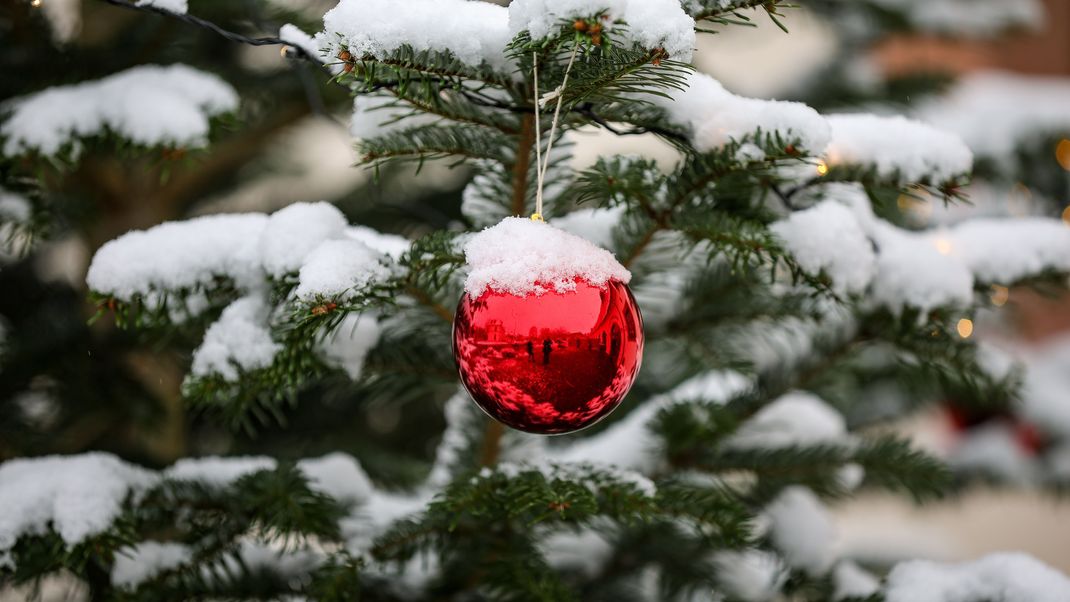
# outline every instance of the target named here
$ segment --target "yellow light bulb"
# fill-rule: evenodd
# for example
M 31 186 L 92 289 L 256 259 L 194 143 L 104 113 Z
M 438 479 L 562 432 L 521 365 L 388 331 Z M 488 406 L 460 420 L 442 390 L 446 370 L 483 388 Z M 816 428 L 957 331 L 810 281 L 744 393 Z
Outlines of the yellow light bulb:
M 1057 161 L 1062 168 L 1070 172 L 1070 139 L 1063 139 L 1057 144 L 1055 152 Z
M 1009 299 L 1009 290 L 1006 286 L 994 285 L 991 288 L 990 300 L 996 307 L 1003 307 Z
M 829 171 L 829 167 L 827 163 L 823 160 L 818 160 L 816 167 L 816 171 L 819 176 L 825 176 Z
M 35 8 L 39 8 L 42 4 L 42 0 L 32 0 L 31 2 L 31 6 Z
M 958 321 L 956 329 L 960 337 L 964 338 L 968 338 L 972 335 L 974 327 L 971 319 L 963 318 Z

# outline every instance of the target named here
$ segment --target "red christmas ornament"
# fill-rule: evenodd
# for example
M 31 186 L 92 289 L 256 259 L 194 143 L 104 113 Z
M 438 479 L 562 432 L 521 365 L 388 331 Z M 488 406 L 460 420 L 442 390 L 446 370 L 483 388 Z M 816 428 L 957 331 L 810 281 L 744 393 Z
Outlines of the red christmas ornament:
M 615 410 L 631 387 L 640 368 L 644 338 L 640 310 L 627 285 L 613 279 L 598 287 L 578 278 L 574 290 L 559 292 L 551 287 L 541 294 L 516 295 L 488 289 L 474 300 L 467 293 L 461 298 L 454 322 L 453 347 L 462 383 L 479 406 L 492 417 L 513 428 L 537 434 L 559 434 L 572 432 L 591 426 Z

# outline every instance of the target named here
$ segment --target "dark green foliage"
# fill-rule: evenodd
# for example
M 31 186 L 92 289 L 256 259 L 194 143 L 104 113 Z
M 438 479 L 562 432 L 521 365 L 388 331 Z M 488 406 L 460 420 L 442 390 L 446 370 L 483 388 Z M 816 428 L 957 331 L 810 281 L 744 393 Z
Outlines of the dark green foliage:
M 296 273 L 269 281 L 272 337 L 282 348 L 268 367 L 240 372 L 238 380 L 187 376 L 182 386 L 183 403 L 200 411 L 186 425 L 203 453 L 222 437 L 225 450 L 297 458 L 342 448 L 358 457 L 382 496 L 348 505 L 314 488 L 291 460 L 224 485 L 168 480 L 126 503 L 113 528 L 69 550 L 54 532 L 22 537 L 14 548 L 15 571 L 0 567 L 0 584 L 23 583 L 65 569 L 84 581 L 99 600 L 272 599 L 293 595 L 316 600 L 639 600 L 648 574 L 660 600 L 721 592 L 716 552 L 773 548 L 754 520 L 788 487 L 805 486 L 826 500 L 841 500 L 856 490 L 845 474 L 860 467 L 863 488 L 880 488 L 923 502 L 944 496 L 955 484 L 944 464 L 898 437 L 859 430 L 946 398 L 976 408 L 1003 410 L 1016 393 L 1018 374 L 994 377 L 982 367 L 976 348 L 953 331 L 962 307 L 893 313 L 833 291 L 828 274 L 805 271 L 770 230 L 770 224 L 821 200 L 825 182 L 858 182 L 879 215 L 894 220 L 898 195 L 927 193 L 958 202 L 963 179 L 909 182 L 868 165 L 846 165 L 816 172 L 820 152 L 781 135 L 760 130 L 705 153 L 693 148 L 688 131 L 644 99 L 680 88 L 690 67 L 667 59 L 664 50 L 622 46 L 615 34 L 596 35 L 565 22 L 545 40 L 519 35 L 509 48 L 524 77 L 463 63 L 449 53 L 402 48 L 385 57 L 338 57 L 349 69 L 309 87 L 307 65 L 276 100 L 257 98 L 228 124 L 216 123 L 213 141 L 224 146 L 244 119 L 260 125 L 293 117 L 272 103 L 297 102 L 299 116 L 312 110 L 310 98 L 348 105 L 348 92 L 381 101 L 397 127 L 358 143 L 359 163 L 374 170 L 380 183 L 407 179 L 428 160 L 447 159 L 473 177 L 462 206 L 456 190 L 431 194 L 397 210 L 393 220 L 364 198 L 385 194 L 373 187 L 359 188 L 338 203 L 356 216 L 374 216 L 383 231 L 402 232 L 416 240 L 383 281 L 333 297 L 295 300 Z M 462 229 L 471 230 L 535 208 L 535 131 L 548 131 L 554 102 L 535 120 L 530 69 L 538 56 L 541 95 L 560 86 L 573 53 L 577 57 L 561 100 L 561 130 L 547 174 L 547 214 L 555 218 L 578 206 L 620 209 L 611 249 L 633 273 L 633 288 L 664 295 L 674 311 L 646 327 L 646 369 L 621 411 L 583 436 L 596 437 L 635 417 L 637 405 L 666 401 L 646 427 L 655 440 L 646 477 L 593 464 L 526 464 L 529 439 L 505 432 L 471 405 L 442 417 L 442 401 L 458 392 L 449 331 L 463 276 Z M 121 302 L 101 290 L 92 294 L 97 329 L 109 329 L 108 342 L 72 346 L 114 358 L 144 339 L 171 346 L 182 373 L 201 333 L 241 291 L 221 277 L 205 290 L 154 291 L 154 297 Z M 793 390 L 818 395 L 844 414 L 853 433 L 839 440 L 758 448 L 733 446 L 730 439 L 754 415 Z M 0 307 L 18 334 L 19 345 L 0 354 L 0 456 L 55 451 L 44 441 L 64 429 L 46 429 L 33 438 L 13 396 L 31 385 L 43 350 L 24 343 L 44 318 L 27 307 L 39 299 L 30 294 L 20 307 Z M 592 126 L 620 135 L 652 134 L 680 152 L 672 165 L 610 155 L 572 174 L 564 132 Z M 326 364 L 317 348 L 354 314 L 374 314 L 386 326 L 356 383 Z M 194 559 L 128 590 L 112 587 L 109 574 L 122 547 L 149 540 L 187 544 Z M 779 24 L 786 4 L 777 0 L 701 0 L 686 3 L 701 28 L 748 24 L 756 10 Z M 747 390 L 724 399 L 658 397 L 695 374 L 731 370 L 752 379 Z M 548 539 L 593 533 L 607 545 L 592 569 L 558 564 L 545 547 Z M 798 600 L 828 600 L 832 579 L 789 570 L 784 592 Z M 263 79 L 211 54 L 221 47 L 198 37 L 186 51 L 206 45 L 202 62 L 226 64 L 228 78 L 249 91 Z M 294 566 L 252 562 L 243 552 L 253 542 L 287 551 Z M 4 163 L 0 175 L 50 209 L 50 194 L 16 177 L 26 165 Z M 140 400 L 143 385 L 112 376 L 99 396 Z M 160 186 L 211 159 L 210 150 L 187 167 L 147 162 Z M 149 154 L 104 137 L 90 146 L 124 160 Z M 131 30 L 118 39 L 141 50 L 165 24 L 152 16 L 147 34 Z M 36 168 L 47 184 L 78 172 L 76 160 Z M 104 447 L 155 465 L 170 460 L 107 444 L 99 436 L 83 447 Z M 127 66 L 114 58 L 63 74 L 75 79 Z M 165 413 L 163 404 L 130 402 L 127 411 L 146 421 Z M 411 577 L 421 562 L 428 570 L 426 589 L 409 591 L 394 572 Z M 90 337 L 78 312 L 77 328 L 58 329 L 58 346 Z M 231 173 L 192 192 L 225 192 L 241 181 Z M 160 219 L 187 215 L 196 205 L 189 191 Z M 860 2 L 892 29 L 903 25 L 901 15 Z M 234 20 L 234 7 L 193 2 L 206 13 Z M 431 500 L 411 515 L 386 506 L 404 500 Z M 759 363 L 751 347 L 764 343 L 780 355 Z M 388 510 L 400 518 L 381 525 L 365 512 Z M 895 391 L 894 408 L 871 392 L 879 386 Z M 375 536 L 369 548 L 354 544 L 351 529 Z M 96 413 L 105 403 L 64 392 Z M 802 350 L 772 343 L 790 336 L 806 342 Z M 189 309 L 193 296 L 207 297 L 206 309 Z M 47 371 L 64 388 L 69 372 Z M 19 93 L 44 86 L 37 75 Z M 5 266 L 0 282 L 19 282 Z M 792 167 L 814 175 L 800 182 Z M 88 58 L 115 55 L 87 49 Z M 433 456 L 436 445 L 454 456 Z

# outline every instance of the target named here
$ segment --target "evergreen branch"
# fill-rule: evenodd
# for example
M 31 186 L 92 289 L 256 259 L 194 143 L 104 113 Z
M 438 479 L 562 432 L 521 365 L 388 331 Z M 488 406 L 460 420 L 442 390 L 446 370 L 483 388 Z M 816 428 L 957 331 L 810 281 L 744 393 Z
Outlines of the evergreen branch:
M 489 128 L 469 125 L 429 125 L 412 127 L 402 131 L 360 141 L 358 148 L 361 153 L 361 163 L 377 167 L 391 160 L 422 161 L 452 156 L 470 159 L 486 159 L 508 165 L 513 159 L 508 150 L 511 146 L 507 138 Z
M 384 58 L 365 54 L 352 62 L 354 66 L 350 73 L 344 72 L 337 77 L 338 81 L 355 85 L 373 85 L 377 82 L 393 79 L 402 82 L 432 82 L 441 87 L 462 90 L 469 89 L 469 82 L 478 82 L 489 87 L 510 89 L 511 85 L 508 76 L 496 73 L 488 69 L 475 69 L 457 59 L 451 53 L 432 50 L 417 51 L 408 45 L 404 45 Z M 390 79 L 384 76 L 383 71 L 391 75 Z
M 723 25 L 732 25 L 753 26 L 749 18 L 739 12 L 740 10 L 762 8 L 776 25 L 787 34 L 787 29 L 779 19 L 783 14 L 777 11 L 781 6 L 792 7 L 783 0 L 732 0 L 725 2 L 718 0 L 698 0 L 684 5 L 696 22 L 705 21 Z M 697 30 L 709 33 L 715 33 L 717 31 L 702 29 Z

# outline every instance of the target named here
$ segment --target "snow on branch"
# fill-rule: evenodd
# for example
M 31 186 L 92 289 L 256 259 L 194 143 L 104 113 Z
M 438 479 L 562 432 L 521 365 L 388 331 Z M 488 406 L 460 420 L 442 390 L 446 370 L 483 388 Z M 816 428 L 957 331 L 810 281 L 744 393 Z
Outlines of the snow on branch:
M 1012 2 L 1000 0 L 868 0 L 886 10 L 900 12 L 913 27 L 921 31 L 968 36 L 994 36 L 1014 27 L 1041 27 L 1045 13 L 1043 5 L 1039 0 L 1016 0 Z
M 527 30 L 533 39 L 540 39 L 554 35 L 562 25 L 570 25 L 575 19 L 586 19 L 596 16 L 604 16 L 604 31 L 618 44 L 637 45 L 646 50 L 662 49 L 673 59 L 689 62 L 695 43 L 695 20 L 683 10 L 678 0 L 517 0 L 509 4 L 509 26 L 512 36 Z
M 973 157 L 968 147 L 957 136 L 900 116 L 888 117 L 866 114 L 839 114 L 826 117 L 831 129 L 831 140 L 826 153 L 828 163 L 833 166 L 842 165 L 874 166 L 880 176 L 887 178 L 897 178 L 901 184 L 930 181 L 937 183 L 949 182 L 968 174 L 971 170 Z
M 815 395 L 804 392 L 791 392 L 778 398 L 762 408 L 736 430 L 723 444 L 729 449 L 773 449 L 822 444 L 843 444 L 850 441 L 844 417 L 837 411 Z
M 408 247 L 408 241 L 400 237 L 380 234 L 367 228 L 349 227 L 340 211 L 326 202 L 293 204 L 269 216 L 261 214 L 223 214 L 167 223 L 142 231 L 130 232 L 104 245 L 95 255 L 86 278 L 91 290 L 125 301 L 161 293 L 212 288 L 218 278 L 230 278 L 239 289 L 251 290 L 266 284 L 268 277 L 277 279 L 292 275 L 297 276 L 298 291 L 305 296 L 342 294 L 353 287 L 366 286 L 376 279 L 391 273 L 383 264 Z M 345 267 L 345 274 L 336 271 Z
M 318 296 L 346 300 L 372 284 L 383 281 L 390 277 L 392 270 L 378 261 L 383 255 L 357 240 L 347 239 L 327 241 L 316 247 L 301 266 L 299 273 L 299 284 L 295 292 L 296 296 L 301 299 L 314 299 Z
M 813 190 L 814 196 L 823 200 L 812 208 L 798 212 L 772 225 L 773 230 L 805 269 L 827 273 L 837 288 L 863 293 L 877 303 L 897 313 L 910 306 L 924 312 L 941 306 L 964 307 L 970 305 L 977 284 L 1009 284 L 1050 271 L 1070 272 L 1070 228 L 1057 219 L 1025 218 L 1012 220 L 974 219 L 953 226 L 920 232 L 904 230 L 875 216 L 865 191 L 857 184 L 830 183 Z M 831 203 L 842 203 L 853 216 L 829 207 Z
M 97 251 L 89 268 L 86 281 L 92 290 L 126 301 L 155 292 L 208 287 L 219 277 L 229 277 L 241 286 L 251 286 L 260 280 L 260 257 L 257 244 L 269 218 L 262 214 L 233 214 L 208 216 L 166 223 L 141 231 L 134 231 L 108 242 Z
M 202 344 L 194 351 L 188 394 L 198 396 L 197 379 L 219 379 L 228 383 L 241 383 L 243 375 L 274 367 L 286 341 L 278 333 L 284 313 L 268 302 L 268 288 L 274 286 L 285 292 L 284 305 L 324 306 L 348 302 L 403 273 L 396 262 L 411 244 L 402 237 L 383 234 L 362 226 L 349 226 L 340 211 L 328 203 L 295 203 L 269 216 L 261 214 L 215 215 L 162 224 L 144 231 L 130 232 L 104 245 L 93 258 L 86 280 L 94 293 L 107 297 L 106 305 L 117 301 L 157 312 L 166 308 L 172 321 L 195 315 L 225 302 L 229 304 L 205 334 Z M 379 341 L 380 329 L 376 315 L 348 313 L 327 336 L 316 342 L 316 351 L 323 363 L 343 370 L 355 380 L 361 374 L 366 355 Z
M 600 465 L 612 465 L 645 473 L 653 473 L 660 461 L 659 438 L 650 427 L 661 410 L 683 402 L 698 400 L 714 402 L 723 402 L 747 389 L 752 384 L 750 380 L 737 372 L 729 371 L 717 371 L 699 375 L 684 382 L 668 393 L 648 400 L 624 419 L 613 424 L 603 432 L 578 440 L 570 446 L 550 450 L 550 459 L 561 461 L 585 461 Z
M 80 139 L 111 133 L 138 144 L 152 146 L 200 147 L 206 144 L 211 118 L 236 110 L 239 100 L 234 89 L 218 77 L 180 64 L 168 66 L 140 66 L 94 81 L 50 88 L 15 100 L 11 103 L 12 116 L 0 127 L 0 136 L 4 139 L 3 154 L 10 156 L 30 152 L 54 156 L 68 149 L 75 158 L 81 150 Z
M 828 573 L 836 560 L 835 539 L 836 535 L 831 515 L 811 489 L 801 486 L 791 486 L 784 489 L 763 511 L 763 515 L 769 522 L 769 534 L 771 542 L 782 554 L 786 562 L 794 568 L 805 571 L 812 576 L 820 576 Z
M 784 243 L 803 269 L 815 274 L 823 271 L 830 277 L 837 292 L 860 292 L 868 286 L 875 273 L 875 255 L 872 243 L 850 210 L 841 204 L 829 199 L 807 209 L 795 212 L 786 218 L 771 225 L 771 229 Z
M 707 75 L 696 73 L 690 75 L 684 90 L 666 90 L 668 97 L 650 97 L 651 101 L 665 110 L 670 120 L 687 128 L 694 146 L 701 153 L 721 148 L 732 140 L 741 141 L 759 131 L 766 134 L 779 134 L 786 142 L 797 140 L 802 150 L 818 153 L 827 147 L 829 139 L 829 128 L 824 118 L 813 109 L 802 103 L 756 99 L 738 96 L 727 91 L 718 81 Z
M 367 54 L 380 60 L 407 45 L 417 51 L 449 52 L 459 60 L 474 68 L 486 64 L 501 70 L 507 66 L 506 47 L 511 40 L 508 9 L 486 2 L 471 2 L 463 0 L 409 0 L 400 3 L 393 0 L 343 0 L 324 15 L 324 30 L 314 37 L 316 47 L 324 50 L 319 54 L 330 63 L 344 48 L 357 59 Z
M 177 14 L 185 14 L 188 10 L 188 0 L 136 0 L 135 4 L 140 7 L 147 6 L 151 6 L 163 10 Z
M 1070 135 L 1070 81 L 1065 78 L 1042 77 L 996 72 L 982 72 L 963 76 L 954 85 L 948 94 L 920 104 L 915 117 L 958 135 L 977 155 L 1003 162 L 1012 159 L 1015 151 L 1023 142 L 1055 135 Z
M 232 486 L 241 478 L 260 471 L 277 469 L 277 461 L 267 457 L 211 457 L 183 459 L 158 474 L 124 462 L 111 454 L 93 452 L 80 455 L 16 459 L 0 464 L 0 503 L 5 510 L 0 515 L 0 560 L 12 562 L 8 554 L 21 537 L 42 535 L 52 529 L 70 547 L 108 531 L 126 508 L 137 505 L 140 498 L 165 481 L 195 483 L 221 490 Z M 346 454 L 334 453 L 322 457 L 302 460 L 296 464 L 312 490 L 320 492 L 347 506 L 361 506 L 377 495 L 372 484 L 358 462 Z M 189 549 L 171 544 L 147 542 L 121 552 L 112 574 L 117 585 L 134 585 L 161 570 L 184 563 L 189 557 Z
M 270 310 L 266 300 L 262 295 L 255 294 L 238 299 L 225 309 L 219 319 L 209 327 L 200 346 L 194 351 L 190 374 L 196 378 L 215 374 L 230 382 L 236 382 L 243 372 L 269 367 L 283 346 L 273 340 L 268 322 Z
M 950 228 L 946 234 L 949 254 L 960 261 L 982 282 L 1008 284 L 1050 270 L 1070 273 L 1070 229 L 1060 219 L 1039 218 L 1020 218 L 1011 220 L 984 218 L 968 220 Z
M 991 554 L 976 561 L 954 564 L 947 564 L 919 560 L 900 563 L 887 576 L 886 602 L 964 602 L 976 600 L 999 600 L 1003 602 L 1063 602 L 1070 599 L 1070 579 L 1050 567 L 1027 555 L 1012 553 Z
M 158 482 L 158 476 L 148 471 L 128 464 L 109 454 L 93 452 L 77 456 L 53 456 L 10 460 L 0 465 L 0 548 L 0 557 L 10 550 L 22 535 L 44 533 L 51 527 L 70 548 L 108 530 L 121 511 L 126 500 L 148 490 Z

